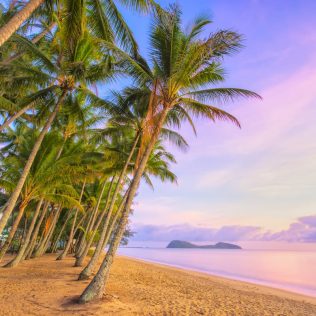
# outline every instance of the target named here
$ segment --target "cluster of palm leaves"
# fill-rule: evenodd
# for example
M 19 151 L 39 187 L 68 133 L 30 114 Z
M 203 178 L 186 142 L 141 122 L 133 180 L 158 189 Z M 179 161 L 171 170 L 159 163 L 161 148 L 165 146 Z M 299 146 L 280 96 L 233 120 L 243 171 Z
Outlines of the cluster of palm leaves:
M 195 132 L 194 117 L 201 117 L 212 121 L 225 120 L 239 126 L 238 119 L 217 106 L 240 97 L 259 97 L 254 93 L 244 89 L 220 87 L 225 79 L 221 64 L 224 56 L 237 51 L 241 45 L 241 35 L 231 31 L 223 30 L 201 37 L 210 21 L 204 18 L 197 18 L 189 29 L 184 30 L 181 23 L 181 11 L 174 5 L 164 9 L 151 0 L 120 0 L 120 4 L 151 15 L 152 21 L 149 37 L 150 50 L 145 58 L 140 55 L 136 41 L 113 0 L 42 0 L 16 1 L 12 0 L 7 7 L 0 7 L 0 135 L 1 139 L 0 184 L 0 234 L 1 238 L 0 261 L 7 252 L 14 253 L 13 259 L 4 267 L 14 267 L 22 261 L 40 256 L 48 252 L 57 253 L 57 260 L 62 260 L 66 255 L 74 254 L 76 266 L 84 266 L 85 258 L 90 254 L 88 263 L 79 275 L 79 280 L 89 278 L 97 272 L 79 299 L 83 303 L 102 296 L 112 262 L 118 247 L 124 237 L 129 236 L 128 222 L 135 196 L 142 181 L 153 187 L 152 178 L 156 177 L 163 181 L 176 182 L 176 176 L 170 170 L 170 165 L 175 162 L 173 155 L 165 149 L 166 142 L 183 149 L 189 146 L 178 130 L 184 122 L 189 123 Z M 120 91 L 111 91 L 111 82 L 119 82 L 126 77 L 129 83 L 122 86 Z

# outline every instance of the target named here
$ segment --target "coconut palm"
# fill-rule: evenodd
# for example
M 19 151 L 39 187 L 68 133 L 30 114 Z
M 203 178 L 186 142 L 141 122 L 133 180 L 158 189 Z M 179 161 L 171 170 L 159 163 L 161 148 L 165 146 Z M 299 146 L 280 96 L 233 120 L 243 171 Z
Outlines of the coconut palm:
M 181 30 L 181 16 L 178 8 L 174 6 L 167 11 L 157 8 L 153 22 L 150 37 L 150 64 L 146 62 L 144 58 L 133 59 L 117 48 L 109 45 L 114 54 L 126 59 L 126 68 L 134 77 L 139 86 L 134 89 L 134 97 L 148 98 L 146 118 L 143 122 L 141 144 L 139 151 L 139 157 L 124 208 L 120 219 L 106 255 L 96 275 L 80 297 L 80 302 L 84 303 L 102 297 L 113 259 L 126 227 L 131 206 L 153 148 L 159 137 L 162 128 L 165 123 L 177 122 L 177 113 L 187 113 L 204 117 L 212 121 L 218 120 L 228 120 L 239 126 L 238 120 L 228 113 L 205 102 L 229 101 L 239 97 L 260 97 L 253 92 L 247 90 L 235 88 L 220 88 L 211 86 L 224 81 L 223 72 L 220 66 L 220 58 L 240 48 L 240 35 L 230 31 L 222 31 L 212 34 L 205 40 L 199 39 L 198 36 L 210 21 L 203 19 L 198 19 L 188 33 Z
M 48 113 L 50 108 L 40 108 L 39 117 L 44 117 L 47 112 L 47 118 L 30 154 L 20 178 L 7 204 L 7 206 L 0 221 L 0 233 L 1 233 L 14 207 L 25 182 L 27 176 L 45 135 L 50 128 L 62 106 L 67 106 L 67 102 L 64 102 L 70 94 L 77 95 L 79 99 L 83 98 L 88 105 L 93 99 L 95 107 L 100 107 L 100 100 L 88 87 L 92 85 L 110 78 L 113 74 L 113 68 L 110 56 L 101 57 L 94 39 L 86 33 L 83 21 L 82 25 L 72 37 L 66 37 L 63 33 L 67 31 L 67 27 L 74 27 L 73 25 L 65 23 L 65 29 L 62 28 L 56 36 L 58 43 L 53 49 L 45 53 L 37 49 L 36 45 L 25 39 L 21 39 L 21 44 L 33 54 L 34 58 L 38 62 L 26 67 L 18 62 L 11 63 L 10 67 L 14 70 L 28 74 L 32 73 L 41 81 L 41 85 L 51 85 L 43 90 L 45 95 L 49 94 L 49 103 L 53 109 Z M 52 81 L 56 83 L 51 86 Z
M 64 8 L 72 8 L 72 10 L 75 15 L 80 15 L 83 10 L 89 5 L 91 15 L 94 19 L 93 23 L 97 30 L 108 37 L 112 34 L 108 31 L 114 26 L 116 31 L 118 31 L 116 35 L 127 41 L 130 37 L 130 32 L 127 26 L 113 1 L 109 0 L 62 0 L 56 5 L 54 0 L 29 0 L 28 3 L 15 13 L 0 29 L 0 46 L 4 44 L 21 26 L 26 21 L 30 18 L 34 11 L 44 4 L 53 12 L 60 7 L 64 10 Z M 120 0 L 123 4 L 138 10 L 148 10 L 149 6 L 153 4 L 153 0 Z M 12 11 L 12 6 L 8 9 Z
M 108 210 L 107 217 L 104 221 L 97 246 L 89 262 L 79 275 L 79 280 L 83 280 L 89 278 L 93 272 L 94 269 L 103 250 L 108 243 L 123 209 L 128 193 L 128 189 L 124 195 L 117 199 L 112 195 L 112 202 L 115 201 L 116 205 Z M 153 176 L 159 178 L 162 182 L 167 180 L 173 183 L 177 181 L 176 175 L 170 171 L 169 162 L 174 163 L 176 162 L 172 154 L 166 151 L 161 145 L 157 143 L 148 161 L 143 177 L 148 185 L 153 188 L 153 185 L 150 178 Z M 134 163 L 129 156 L 127 159 L 128 164 L 125 168 L 129 167 L 128 174 L 133 174 Z
M 75 177 L 78 177 L 78 173 L 83 174 L 85 168 L 81 161 L 79 153 L 67 151 L 65 155 L 56 160 L 58 148 L 58 143 L 62 143 L 55 133 L 49 133 L 44 140 L 44 148 L 34 161 L 20 195 L 19 210 L 18 214 L 11 229 L 8 237 L 1 250 L 1 258 L 8 248 L 11 241 L 12 240 L 27 206 L 33 200 L 42 201 L 36 211 L 33 217 L 34 221 L 30 224 L 35 226 L 35 220 L 39 214 L 41 205 L 44 199 L 51 202 L 59 203 L 62 201 L 64 205 L 69 204 L 79 206 L 75 199 L 77 194 L 72 186 L 72 182 Z M 29 135 L 22 140 L 14 152 L 9 152 L 7 156 L 3 161 L 3 175 L 0 185 L 7 190 L 15 186 L 15 182 L 20 178 L 19 171 L 23 170 L 23 165 L 28 158 L 30 149 L 37 138 L 36 132 L 30 131 Z M 20 248 L 19 257 L 14 260 L 14 264 L 18 262 L 22 257 L 27 246 L 31 236 L 29 234 Z M 57 171 L 61 169 L 67 172 L 67 176 Z
M 118 141 L 115 137 L 113 142 L 112 140 L 111 146 L 107 146 L 107 150 L 114 151 L 114 154 L 116 154 L 117 164 L 112 167 L 114 174 L 118 174 L 116 183 L 114 185 L 114 190 L 112 194 L 108 196 L 109 199 L 106 204 L 101 214 L 97 223 L 94 232 L 98 229 L 103 219 L 104 219 L 103 229 L 101 230 L 106 230 L 114 210 L 117 198 L 121 191 L 126 180 L 125 179 L 128 168 L 135 151 L 137 145 L 139 140 L 139 135 L 137 135 L 132 138 L 132 142 L 127 155 L 122 151 L 122 147 L 126 147 L 126 140 L 127 139 L 123 139 L 125 144 L 122 144 L 122 140 L 120 138 L 121 143 L 116 142 Z M 91 246 L 95 232 L 91 237 L 85 248 L 76 261 L 75 266 L 81 266 Z

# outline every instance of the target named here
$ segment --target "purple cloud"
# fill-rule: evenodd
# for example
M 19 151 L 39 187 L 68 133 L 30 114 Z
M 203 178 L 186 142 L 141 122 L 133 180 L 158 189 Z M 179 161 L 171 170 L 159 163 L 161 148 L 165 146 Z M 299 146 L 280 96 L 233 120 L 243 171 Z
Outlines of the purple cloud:
M 265 231 L 263 228 L 254 226 L 239 226 L 241 225 L 224 226 L 218 229 L 216 228 L 195 226 L 188 224 L 166 226 L 160 225 L 134 225 L 133 229 L 136 233 L 132 240 L 137 241 L 168 241 L 175 239 L 194 241 L 279 241 L 302 242 L 316 242 L 316 215 L 297 218 L 296 222 L 291 224 L 288 229 L 277 232 L 273 232 Z
M 316 216 L 307 216 L 299 218 L 299 220 L 300 222 L 305 224 L 310 227 L 316 227 Z
M 207 240 L 211 240 L 216 232 L 216 229 L 203 227 L 197 227 L 192 225 L 186 224 L 181 225 L 174 225 L 170 226 L 156 225 L 134 225 L 133 230 L 137 233 L 132 240 L 137 240 L 141 241 L 145 240 L 152 241 L 168 241 L 172 239 L 186 239 L 190 238 L 190 240 L 194 241 Z
M 282 240 L 300 242 L 316 242 L 316 214 L 311 216 L 307 216 L 298 218 L 297 222 L 291 224 L 288 229 L 272 234 L 268 238 L 271 240 Z

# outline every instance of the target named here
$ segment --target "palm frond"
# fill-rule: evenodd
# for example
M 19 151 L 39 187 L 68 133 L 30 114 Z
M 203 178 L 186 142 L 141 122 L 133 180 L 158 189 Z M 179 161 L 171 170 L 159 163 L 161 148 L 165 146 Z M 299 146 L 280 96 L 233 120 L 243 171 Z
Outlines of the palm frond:
M 229 101 L 235 101 L 236 98 L 240 97 L 249 98 L 253 98 L 262 99 L 261 96 L 254 92 L 249 90 L 236 88 L 210 88 L 212 89 L 208 89 L 188 92 L 183 95 L 182 97 L 187 96 L 198 100 L 202 102 L 210 101 L 215 102 L 225 103 Z
M 182 98 L 181 101 L 182 106 L 184 107 L 194 115 L 194 116 L 199 117 L 199 116 L 207 118 L 213 120 L 211 121 L 221 120 L 225 121 L 229 121 L 236 125 L 236 126 L 241 127 L 239 122 L 238 119 L 229 113 L 223 110 L 216 107 L 201 103 L 193 99 L 187 98 Z

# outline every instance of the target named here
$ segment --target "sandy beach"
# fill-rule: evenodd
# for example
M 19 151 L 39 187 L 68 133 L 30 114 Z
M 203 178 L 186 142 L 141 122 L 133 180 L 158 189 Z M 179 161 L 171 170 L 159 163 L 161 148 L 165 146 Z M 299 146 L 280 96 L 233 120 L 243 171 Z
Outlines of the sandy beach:
M 0 315 L 144 315 L 296 315 L 304 315 L 309 316 L 316 315 L 316 299 L 242 282 L 235 281 L 194 272 L 144 262 L 124 257 L 118 257 L 113 267 L 106 293 L 103 299 L 92 304 L 82 305 L 76 304 L 76 300 L 88 282 L 76 281 L 77 276 L 81 269 L 72 267 L 74 259 L 70 257 L 63 261 L 55 261 L 55 255 L 47 255 L 43 257 L 28 261 L 13 269 L 0 269 Z

